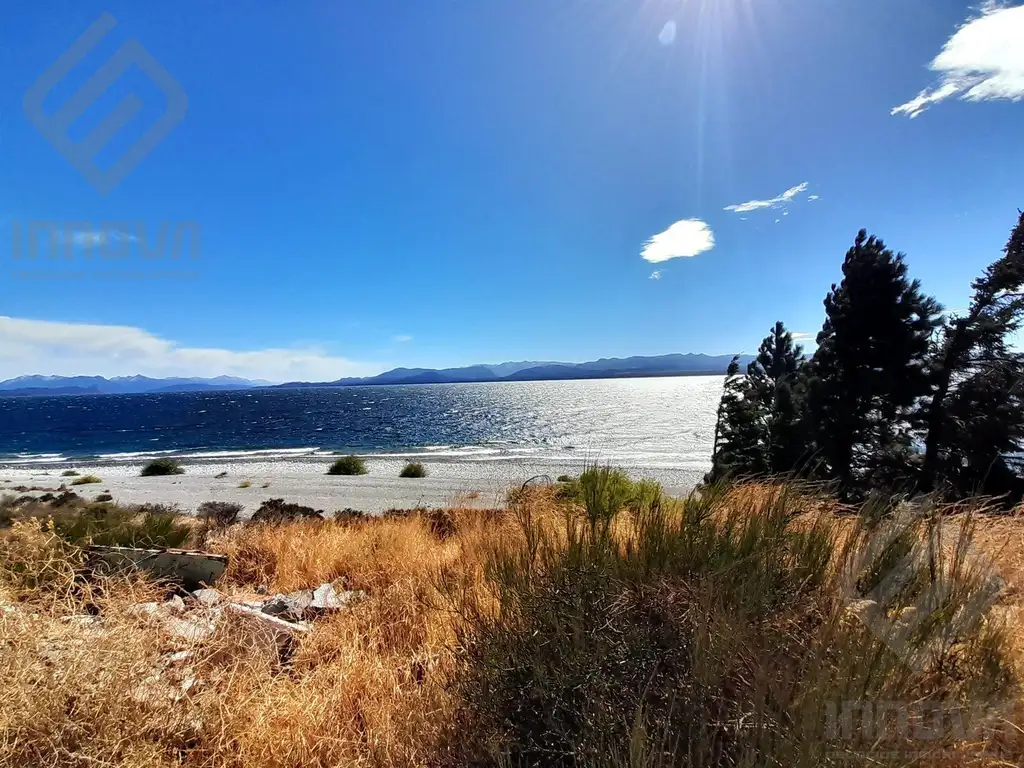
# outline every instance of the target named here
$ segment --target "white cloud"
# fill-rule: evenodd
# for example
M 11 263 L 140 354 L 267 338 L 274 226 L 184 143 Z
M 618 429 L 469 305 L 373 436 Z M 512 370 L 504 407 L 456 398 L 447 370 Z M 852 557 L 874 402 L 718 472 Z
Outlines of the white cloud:
M 382 370 L 382 366 L 352 361 L 315 348 L 272 348 L 241 351 L 213 348 L 184 346 L 135 327 L 31 320 L 0 316 L 0 379 L 35 373 L 49 375 L 93 375 L 112 376 L 140 374 L 156 377 L 229 375 L 278 381 L 294 380 L 323 381 L 349 376 L 371 375 Z
M 657 281 L 661 279 L 661 270 L 655 270 L 650 274 L 649 279 Z
M 809 195 L 807 199 L 809 203 L 810 202 L 813 201 L 818 200 L 820 196 L 819 195 L 811 194 L 813 195 Z
M 671 46 L 675 42 L 677 28 L 675 20 L 670 20 L 666 22 L 658 36 L 659 43 L 665 47 Z
M 1011 7 L 990 1 L 983 8 L 980 16 L 968 20 L 947 40 L 939 54 L 927 66 L 941 77 L 936 87 L 923 89 L 916 97 L 892 109 L 891 115 L 905 114 L 911 118 L 917 117 L 931 105 L 954 96 L 966 101 L 982 101 L 1004 99 L 1016 101 L 1024 98 L 1024 4 Z
M 805 332 L 792 332 L 792 339 L 794 343 L 814 342 L 816 339 L 816 334 Z
M 798 195 L 807 190 L 809 185 L 808 182 L 802 182 L 775 197 L 763 200 L 753 200 L 743 203 L 726 206 L 724 210 L 733 212 L 742 213 L 765 208 L 777 208 L 791 201 Z
M 401 334 L 393 337 L 393 341 L 400 343 L 407 343 L 413 341 L 414 336 L 405 334 Z
M 649 262 L 656 263 L 679 257 L 693 257 L 714 247 L 715 242 L 713 233 L 707 223 L 699 219 L 685 219 L 676 222 L 663 232 L 654 235 L 645 243 L 641 253 L 642 258 Z

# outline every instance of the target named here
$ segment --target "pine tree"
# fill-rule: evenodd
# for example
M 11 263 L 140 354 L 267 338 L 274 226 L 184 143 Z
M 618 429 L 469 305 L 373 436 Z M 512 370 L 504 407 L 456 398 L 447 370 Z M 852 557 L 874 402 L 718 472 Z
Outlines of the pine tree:
M 732 359 L 728 368 L 718 411 L 711 471 L 703 479 L 709 483 L 732 477 L 764 474 L 767 468 L 764 459 L 761 436 L 762 425 L 756 402 L 749 397 L 749 382 L 740 371 L 739 360 L 737 356 Z
M 871 481 L 873 475 L 895 462 L 902 463 L 909 454 L 913 407 L 929 391 L 927 356 L 931 337 L 940 320 L 938 303 L 920 291 L 919 281 L 908 279 L 905 257 L 886 248 L 883 241 L 861 230 L 844 258 L 842 282 L 833 285 L 825 299 L 826 320 L 817 338 L 818 347 L 812 359 L 809 400 L 815 439 L 827 475 L 837 480 L 844 492 L 851 492 Z
M 949 321 L 936 348 L 933 363 L 933 391 L 925 411 L 925 455 L 919 486 L 921 491 L 931 491 L 940 483 L 960 496 L 974 492 L 1010 494 L 1013 501 L 1022 497 L 1022 482 L 1007 456 L 1024 449 L 1024 414 L 1022 386 L 1024 360 L 1020 354 L 1009 350 L 1007 339 L 1021 327 L 1024 315 L 1024 215 L 1022 212 L 1001 257 L 972 283 L 973 297 L 966 313 Z
M 777 321 L 768 336 L 763 339 L 756 358 L 748 366 L 748 386 L 751 399 L 755 402 L 762 425 L 761 434 L 763 462 L 771 474 L 787 473 L 795 469 L 807 453 L 807 441 L 804 432 L 805 423 L 802 417 L 803 384 L 798 374 L 803 362 L 802 347 L 793 343 L 792 335 L 781 321 Z
M 788 472 L 794 469 L 806 449 L 802 428 L 800 402 L 797 375 L 803 359 L 801 347 L 793 344 L 792 335 L 780 320 L 762 342 L 757 357 L 748 365 L 746 376 L 740 374 L 738 358 L 733 359 L 729 367 L 718 414 L 712 472 L 705 479 L 710 482 L 728 476 L 749 476 Z

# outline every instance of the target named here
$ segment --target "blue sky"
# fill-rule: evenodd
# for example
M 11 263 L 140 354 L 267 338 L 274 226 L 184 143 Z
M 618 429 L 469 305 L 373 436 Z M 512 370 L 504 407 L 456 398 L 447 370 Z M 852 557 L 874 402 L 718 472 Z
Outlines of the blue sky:
M 856 231 L 864 226 L 907 254 L 913 274 L 949 308 L 965 305 L 970 280 L 999 253 L 1024 199 L 1024 45 L 1024 7 L 931 0 L 866 3 L 861 0 L 639 0 L 635 2 L 398 0 L 232 4 L 65 1 L 6 7 L 0 45 L 0 238 L 6 253 L 0 307 L 0 377 L 29 373 L 246 375 L 277 380 L 331 378 L 403 365 L 441 366 L 523 359 L 578 360 L 635 354 L 752 351 L 776 318 L 811 336 L 821 326 L 822 300 Z M 48 96 L 44 110 L 55 111 L 127 41 L 136 40 L 173 77 L 187 97 L 187 115 L 106 195 L 33 126 L 22 104 L 27 91 L 104 11 L 118 23 Z M 136 67 L 117 80 L 68 132 L 78 141 L 133 91 L 145 106 L 95 159 L 106 168 L 167 109 L 162 92 Z M 197 259 L 142 259 L 133 227 L 140 221 L 151 230 L 195 221 L 202 232 Z M 66 261 L 15 259 L 14 234 L 39 221 L 58 222 L 60 242 L 77 244 Z M 119 230 L 102 222 L 124 222 L 125 259 L 104 261 L 84 247 Z

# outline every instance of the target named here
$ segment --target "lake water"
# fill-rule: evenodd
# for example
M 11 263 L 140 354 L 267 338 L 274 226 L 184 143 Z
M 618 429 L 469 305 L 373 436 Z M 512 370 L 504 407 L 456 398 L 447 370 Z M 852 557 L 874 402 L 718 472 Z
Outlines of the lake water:
M 179 455 L 196 461 L 241 458 L 284 459 L 347 453 L 430 457 L 432 461 L 478 461 L 527 460 L 559 464 L 601 461 L 636 467 L 701 470 L 709 466 L 716 410 L 723 380 L 720 376 L 666 378 L 299 389 L 272 389 L 194 393 L 0 398 L 0 464 L 10 466 L 55 464 L 74 458 L 110 463 L 137 462 L 150 456 Z

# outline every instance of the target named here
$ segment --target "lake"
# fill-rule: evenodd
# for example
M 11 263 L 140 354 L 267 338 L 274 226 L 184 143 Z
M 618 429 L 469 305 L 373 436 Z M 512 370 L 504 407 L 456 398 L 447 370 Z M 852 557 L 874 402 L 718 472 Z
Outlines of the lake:
M 348 453 L 428 457 L 432 460 L 491 462 L 512 459 L 564 465 L 596 461 L 648 468 L 702 470 L 710 465 L 716 410 L 722 387 L 722 376 L 664 378 L 252 390 L 191 393 L 0 398 L 0 465 L 42 465 L 84 458 L 105 463 L 137 462 L 150 456 L 179 455 L 196 461 L 241 458 L 282 459 Z

